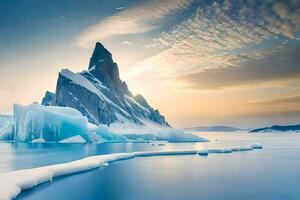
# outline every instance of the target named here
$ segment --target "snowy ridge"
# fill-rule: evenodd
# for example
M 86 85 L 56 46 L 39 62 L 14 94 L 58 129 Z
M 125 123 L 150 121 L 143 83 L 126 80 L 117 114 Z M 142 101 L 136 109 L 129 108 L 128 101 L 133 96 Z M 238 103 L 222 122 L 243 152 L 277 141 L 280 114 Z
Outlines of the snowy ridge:
M 131 97 L 127 95 L 125 95 L 125 98 L 131 102 L 136 105 L 143 110 L 147 112 L 149 112 L 149 110 L 143 106 L 141 105 L 135 100 Z M 131 105 L 126 101 L 126 103 L 128 103 L 131 108 Z
M 61 73 L 61 75 L 69 79 L 75 84 L 77 84 L 85 88 L 91 92 L 96 94 L 104 101 L 116 107 L 126 115 L 129 116 L 129 115 L 125 110 L 121 108 L 113 102 L 98 89 L 87 79 L 83 76 L 77 73 L 73 73 L 73 72 L 67 69 L 63 69 L 60 73 Z M 103 84 L 98 84 L 101 85 Z
M 104 124 L 109 125 L 113 123 L 126 123 L 130 122 L 133 124 L 144 125 L 142 121 L 145 118 L 155 123 L 166 127 L 170 127 L 164 116 L 160 114 L 159 110 L 152 108 L 143 96 L 139 94 L 134 96 L 130 91 L 126 82 L 121 80 L 117 63 L 114 62 L 112 55 L 101 43 L 97 42 L 93 54 L 91 58 L 88 70 L 83 71 L 79 73 L 75 73 L 67 69 L 63 69 L 59 74 L 57 81 L 55 94 L 47 91 L 43 99 L 42 104 L 48 106 L 53 106 L 70 107 L 78 110 L 85 116 L 87 117 L 89 122 L 98 125 Z
M 230 153 L 222 149 L 204 149 L 200 150 L 189 150 L 167 151 L 153 151 L 143 152 L 121 153 L 109 154 L 105 155 L 93 156 L 82 159 L 76 161 L 53 165 L 36 168 L 6 172 L 0 174 L 0 200 L 8 200 L 16 198 L 21 191 L 35 187 L 41 184 L 46 182 L 51 181 L 55 178 L 61 176 L 69 175 L 90 170 L 97 168 L 108 163 L 114 162 L 120 160 L 131 159 L 135 157 L 156 156 L 177 155 L 191 155 L 196 154 L 203 155 L 207 155 L 210 153 Z M 226 148 L 227 150 L 230 149 L 236 151 L 247 151 L 255 149 L 262 149 L 262 145 L 256 143 L 245 147 L 240 147 Z

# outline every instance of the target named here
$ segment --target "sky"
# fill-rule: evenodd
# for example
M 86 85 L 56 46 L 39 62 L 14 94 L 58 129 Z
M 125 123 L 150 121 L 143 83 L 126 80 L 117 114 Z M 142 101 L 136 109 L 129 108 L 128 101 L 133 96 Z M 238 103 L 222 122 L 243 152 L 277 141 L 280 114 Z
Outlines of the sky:
M 0 114 L 12 114 L 12 103 L 28 104 L 34 102 L 40 102 L 46 90 L 55 91 L 57 77 L 60 70 L 65 67 L 77 73 L 86 69 L 95 44 L 98 41 L 105 45 L 112 54 L 119 67 L 121 78 L 126 81 L 133 94 L 141 93 L 152 106 L 159 109 L 171 125 L 178 127 L 187 127 L 203 125 L 229 125 L 247 128 L 251 128 L 276 124 L 295 124 L 300 122 L 300 0 L 71 0 L 0 0 Z

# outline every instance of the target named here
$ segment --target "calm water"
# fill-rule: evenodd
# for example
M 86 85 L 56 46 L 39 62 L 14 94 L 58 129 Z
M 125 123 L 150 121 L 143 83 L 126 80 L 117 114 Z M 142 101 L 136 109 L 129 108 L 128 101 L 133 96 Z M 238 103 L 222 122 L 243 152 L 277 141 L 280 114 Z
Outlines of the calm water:
M 287 135 L 275 134 L 270 135 L 262 134 L 257 135 L 244 133 L 224 134 L 210 133 L 201 135 L 211 140 L 211 143 L 195 143 L 167 144 L 163 146 L 153 146 L 147 143 L 143 144 L 114 144 L 92 145 L 36 145 L 1 143 L 0 148 L 1 153 L 0 170 L 5 171 L 15 169 L 35 167 L 78 159 L 89 155 L 147 150 L 180 149 L 188 149 L 206 147 L 221 147 L 243 145 L 258 142 L 264 145 L 264 150 L 226 154 L 212 154 L 207 157 L 194 156 L 167 156 L 138 158 L 113 163 L 100 169 L 95 170 L 75 175 L 59 178 L 53 182 L 44 184 L 33 189 L 23 192 L 18 199 L 70 199 L 74 200 L 78 199 L 129 200 L 154 200 L 188 200 L 199 199 L 212 200 L 216 199 L 241 200 L 259 199 L 278 200 L 300 199 L 299 181 L 300 177 L 300 134 L 291 134 Z

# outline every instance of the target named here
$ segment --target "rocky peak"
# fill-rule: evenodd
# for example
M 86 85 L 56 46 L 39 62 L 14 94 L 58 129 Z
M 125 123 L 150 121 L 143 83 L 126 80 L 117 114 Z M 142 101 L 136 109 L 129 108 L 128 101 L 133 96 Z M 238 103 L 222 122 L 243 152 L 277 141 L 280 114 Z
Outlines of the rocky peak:
M 54 97 L 55 97 L 55 93 L 53 93 L 47 90 L 44 97 L 43 97 L 42 101 L 42 105 L 44 105 L 48 106 L 52 105 Z
M 126 84 L 124 85 L 119 76 L 119 72 L 118 65 L 113 61 L 112 56 L 112 55 L 101 43 L 97 42 L 91 58 L 90 60 L 89 67 L 89 72 L 94 75 L 94 77 L 101 81 L 104 84 L 111 89 L 115 90 L 117 92 L 121 95 L 128 94 L 129 92 Z
M 89 69 L 90 69 L 95 66 L 100 62 L 106 61 L 107 62 L 113 62 L 112 58 L 112 54 L 99 42 L 97 42 L 92 55 L 91 60 L 90 58 Z
M 101 124 L 122 123 L 132 123 L 138 125 L 145 125 L 147 121 L 149 121 L 164 126 L 169 126 L 164 117 L 156 110 L 150 106 L 142 95 L 133 96 L 129 90 L 126 82 L 121 80 L 119 76 L 118 65 L 112 60 L 112 55 L 101 43 L 97 43 L 91 58 L 88 71 L 84 71 L 80 73 L 75 73 L 69 70 L 65 69 L 60 73 L 57 82 L 56 92 L 55 94 L 48 92 L 46 93 L 42 103 L 44 105 L 53 105 L 73 108 L 79 111 L 88 118 L 89 122 L 93 123 L 97 125 Z

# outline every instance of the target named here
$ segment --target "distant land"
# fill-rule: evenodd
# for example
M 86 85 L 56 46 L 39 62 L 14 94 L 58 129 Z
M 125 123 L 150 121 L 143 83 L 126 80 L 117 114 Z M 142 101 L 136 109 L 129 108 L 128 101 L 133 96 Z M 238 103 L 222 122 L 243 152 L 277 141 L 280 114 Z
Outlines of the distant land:
M 267 132 L 281 132 L 294 131 L 298 131 L 296 132 L 300 131 L 300 124 L 296 125 L 284 125 L 286 126 L 278 125 L 274 125 L 270 127 L 267 127 L 254 129 L 248 132 L 250 132 L 250 133 Z
M 235 127 L 227 126 L 200 126 L 198 127 L 194 127 L 186 128 L 182 129 L 185 131 L 196 132 L 229 132 L 242 131 L 246 131 L 249 129 L 244 129 Z

